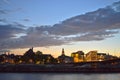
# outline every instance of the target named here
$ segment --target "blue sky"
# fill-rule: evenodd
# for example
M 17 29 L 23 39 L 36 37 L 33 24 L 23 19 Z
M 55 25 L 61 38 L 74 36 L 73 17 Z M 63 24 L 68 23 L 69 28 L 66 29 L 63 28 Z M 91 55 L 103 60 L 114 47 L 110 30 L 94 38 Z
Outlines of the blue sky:
M 120 0 L 91 0 L 93 1 L 89 0 L 74 0 L 76 1 L 72 0 L 24 0 L 26 1 L 22 0 L 1 0 L 1 2 L 0 3 L 2 8 L 10 11 L 10 13 L 6 15 L 2 15 L 2 17 L 6 17 L 6 19 L 7 19 L 12 22 L 12 21 L 17 22 L 19 22 L 25 25 L 30 25 L 28 26 L 35 25 L 52 25 L 71 17 L 78 15 L 83 14 L 87 12 L 93 11 L 111 4 L 114 2 L 118 1 Z M 27 22 L 22 21 L 25 19 L 31 20 Z
M 120 50 L 119 51 L 120 46 L 119 39 L 120 41 L 120 36 L 119 31 L 120 27 L 120 18 L 119 20 L 120 12 L 120 4 L 119 0 L 1 0 L 0 3 L 0 34 L 1 32 L 0 48 L 1 50 L 6 49 L 10 49 L 15 53 L 21 53 L 33 46 L 35 47 L 35 50 L 41 50 L 45 53 L 57 54 L 58 56 L 63 46 L 66 50 L 66 54 L 67 52 L 69 56 L 72 52 L 79 50 L 82 50 L 86 52 L 90 50 L 98 50 L 99 52 L 103 52 L 120 55 L 119 54 Z M 119 2 L 115 4 L 114 2 Z M 52 50 L 56 49 L 56 51 Z

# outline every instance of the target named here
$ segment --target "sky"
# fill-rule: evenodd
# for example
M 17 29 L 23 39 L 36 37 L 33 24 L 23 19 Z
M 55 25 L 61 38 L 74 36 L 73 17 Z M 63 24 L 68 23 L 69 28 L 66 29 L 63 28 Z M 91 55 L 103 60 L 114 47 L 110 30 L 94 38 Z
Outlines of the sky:
M 86 53 L 92 50 L 97 50 L 98 52 L 109 53 L 113 55 L 115 55 L 120 56 L 120 42 L 119 44 L 120 38 L 120 0 L 0 0 L 0 51 L 10 50 L 12 54 L 13 53 L 18 54 L 22 54 L 30 48 L 33 47 L 35 52 L 39 50 L 46 54 L 52 54 L 53 56 L 57 56 L 61 55 L 62 48 L 66 49 L 65 50 L 65 55 L 69 55 L 73 52 L 75 52 L 81 50 L 85 52 Z

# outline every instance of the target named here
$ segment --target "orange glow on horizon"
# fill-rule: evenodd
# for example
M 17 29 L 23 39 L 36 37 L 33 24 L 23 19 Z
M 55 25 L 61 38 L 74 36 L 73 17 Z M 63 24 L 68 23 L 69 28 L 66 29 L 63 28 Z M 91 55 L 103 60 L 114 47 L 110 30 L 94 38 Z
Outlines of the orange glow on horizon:
M 88 50 L 84 49 L 78 49 L 73 47 L 72 49 L 72 47 L 64 48 L 66 46 L 59 48 L 61 47 L 56 47 L 58 46 L 54 47 L 45 47 L 47 48 L 43 47 L 38 47 L 34 48 L 34 52 L 39 51 L 43 52 L 43 54 L 50 54 L 54 57 L 56 57 L 60 56 L 62 52 L 62 48 L 66 49 L 65 50 L 65 55 L 71 56 L 71 53 L 78 51 L 80 51 L 80 50 L 84 52 L 85 54 L 88 53 L 88 52 L 94 50 L 92 49 L 86 49 Z M 29 48 L 25 48 L 23 49 L 12 49 L 11 52 L 12 53 L 19 55 L 23 55 L 28 49 L 29 51 Z M 97 50 L 99 54 L 100 53 L 108 53 L 106 54 L 110 53 L 108 54 L 115 56 L 120 56 L 119 53 L 120 52 L 117 52 L 110 50 L 109 51 L 105 50 L 99 50 L 101 49 Z

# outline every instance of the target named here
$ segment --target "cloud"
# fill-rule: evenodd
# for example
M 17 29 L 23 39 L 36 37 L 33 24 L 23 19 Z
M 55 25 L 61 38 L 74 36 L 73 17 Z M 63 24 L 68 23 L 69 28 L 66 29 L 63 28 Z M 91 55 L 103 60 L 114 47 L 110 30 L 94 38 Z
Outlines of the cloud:
M 42 46 L 46 47 L 44 46 L 50 46 L 61 45 L 65 42 L 62 40 L 58 40 L 54 37 L 56 36 L 51 36 L 45 32 L 44 32 L 40 34 L 38 33 L 41 33 L 34 30 L 29 30 L 26 34 L 25 36 L 22 36 L 18 38 L 11 38 L 5 41 L 6 40 L 2 41 L 1 45 L 0 43 L 0 48 L 3 49 L 18 48 L 24 48 L 34 46 L 35 47 Z M 33 27 L 32 29 L 34 29 Z M 12 37 L 11 35 L 10 37 Z
M 0 39 L 1 37 L 0 42 L 5 40 L 9 40 L 10 38 L 15 37 L 15 34 L 22 33 L 24 32 L 24 30 L 20 28 L 16 27 L 12 26 L 14 25 L 9 24 L 7 25 L 0 25 Z
M 23 21 L 28 22 L 31 20 L 29 19 L 25 18 L 27 19 L 23 19 Z
M 0 14 L 2 15 L 3 14 L 7 14 L 9 12 L 6 10 L 0 9 Z
M 96 32 L 88 33 L 84 35 L 73 37 L 70 39 L 73 41 L 96 41 L 103 40 L 107 38 L 114 37 L 113 34 L 115 34 L 119 32 L 117 31 L 98 31 L 100 32 Z
M 114 3 L 111 5 L 104 8 L 101 8 L 95 11 L 86 13 L 87 14 L 78 15 L 71 18 L 65 20 L 60 23 L 55 24 L 52 26 L 38 26 L 30 27 L 27 29 L 23 29 L 24 25 L 17 23 L 15 23 L 11 25 L 0 25 L 0 34 L 1 39 L 0 42 L 0 48 L 24 48 L 33 46 L 36 47 L 56 46 L 71 43 L 69 42 L 84 41 L 98 41 L 113 37 L 115 36 L 113 35 L 119 33 L 120 25 L 120 1 L 115 3 Z M 16 34 L 21 36 L 15 38 L 15 34 Z M 20 35 L 20 34 L 22 33 L 26 35 Z M 1 34 L 5 34 L 3 35 L 1 35 Z M 27 19 L 26 21 L 28 21 Z M 20 27 L 21 26 L 23 27 Z
M 10 4 L 9 0 L 1 0 L 6 4 Z
M 116 12 L 120 12 L 120 1 L 118 2 L 116 2 L 111 5 L 111 8 L 115 10 Z
M 27 27 L 22 24 L 18 22 L 13 22 L 12 25 L 16 27 L 25 28 Z
M 0 19 L 0 22 L 5 23 L 8 21 L 5 19 Z
M 55 24 L 51 30 L 50 31 L 51 34 L 64 35 L 68 35 L 79 34 L 88 32 L 91 33 L 95 31 L 100 31 L 107 30 L 116 29 L 120 28 L 119 26 L 114 26 L 120 23 L 120 13 L 118 12 L 116 12 L 112 9 L 107 7 L 105 8 L 99 9 L 96 11 L 87 13 L 83 15 L 76 16 L 66 20 L 59 24 Z

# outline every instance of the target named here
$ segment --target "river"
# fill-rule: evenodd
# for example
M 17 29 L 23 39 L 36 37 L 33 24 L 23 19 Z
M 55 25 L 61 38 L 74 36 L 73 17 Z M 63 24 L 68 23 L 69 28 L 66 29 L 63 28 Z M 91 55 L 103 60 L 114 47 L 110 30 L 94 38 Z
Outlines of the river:
M 75 74 L 69 73 L 71 74 L 65 73 L 66 74 L 56 73 L 0 73 L 0 80 L 120 80 L 120 73 L 108 74 Z

